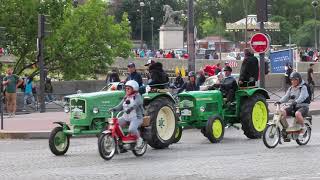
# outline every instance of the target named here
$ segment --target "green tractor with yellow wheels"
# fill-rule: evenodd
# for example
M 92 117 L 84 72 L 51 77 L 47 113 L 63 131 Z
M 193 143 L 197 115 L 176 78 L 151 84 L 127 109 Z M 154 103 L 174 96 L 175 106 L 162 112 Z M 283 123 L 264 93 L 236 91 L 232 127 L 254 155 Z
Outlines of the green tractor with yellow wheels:
M 253 88 L 247 88 L 236 91 L 235 96 L 235 101 L 227 103 L 220 90 L 198 91 L 183 92 L 178 95 L 179 102 L 177 104 L 177 111 L 179 114 L 180 118 L 176 128 L 175 138 L 174 142 L 178 142 L 182 135 L 183 127 L 191 127 L 200 129 L 204 136 L 208 138 L 211 143 L 218 143 L 224 138 L 224 131 L 226 126 L 234 126 L 234 124 L 240 123 L 243 131 L 246 136 L 251 139 L 260 138 L 266 126 L 268 119 L 268 108 L 266 100 L 270 98 L 267 91 L 261 88 Z

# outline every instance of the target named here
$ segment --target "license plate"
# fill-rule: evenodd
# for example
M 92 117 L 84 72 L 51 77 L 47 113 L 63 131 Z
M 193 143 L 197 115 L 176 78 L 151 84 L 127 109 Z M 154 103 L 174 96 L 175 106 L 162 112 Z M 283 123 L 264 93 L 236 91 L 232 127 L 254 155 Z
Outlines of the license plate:
M 181 115 L 184 116 L 191 116 L 191 110 L 185 109 L 181 111 Z

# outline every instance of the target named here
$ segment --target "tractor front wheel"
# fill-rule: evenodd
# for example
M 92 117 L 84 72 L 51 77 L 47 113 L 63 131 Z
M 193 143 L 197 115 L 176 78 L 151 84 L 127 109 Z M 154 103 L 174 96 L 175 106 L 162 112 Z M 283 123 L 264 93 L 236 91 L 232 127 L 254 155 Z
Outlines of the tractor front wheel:
M 224 135 L 224 124 L 221 117 L 219 116 L 213 116 L 208 119 L 206 129 L 206 136 L 210 141 L 212 143 L 217 143 L 221 141 L 223 139 Z
M 182 136 L 182 132 L 183 130 L 181 126 L 178 126 L 176 129 L 175 137 L 174 138 L 173 143 L 175 143 L 179 142 Z
M 49 138 L 49 147 L 52 153 L 58 156 L 63 155 L 67 152 L 69 147 L 70 141 L 70 136 L 66 135 L 63 131 L 63 128 L 61 127 L 55 127 L 51 132 Z
M 268 119 L 268 110 L 267 106 L 266 99 L 263 95 L 259 94 L 256 94 L 252 96 L 247 98 L 241 106 L 241 112 L 240 114 L 242 129 L 244 133 L 248 138 L 253 139 L 261 138 L 263 132 L 266 127 Z
M 162 98 L 157 98 L 150 103 L 147 107 L 146 112 L 147 110 L 147 115 L 150 116 L 151 134 L 151 140 L 148 141 L 148 144 L 152 147 L 156 149 L 162 149 L 168 147 L 172 142 L 173 144 L 174 136 L 176 131 L 176 127 L 178 118 L 174 110 L 174 104 L 170 99 L 161 97 Z

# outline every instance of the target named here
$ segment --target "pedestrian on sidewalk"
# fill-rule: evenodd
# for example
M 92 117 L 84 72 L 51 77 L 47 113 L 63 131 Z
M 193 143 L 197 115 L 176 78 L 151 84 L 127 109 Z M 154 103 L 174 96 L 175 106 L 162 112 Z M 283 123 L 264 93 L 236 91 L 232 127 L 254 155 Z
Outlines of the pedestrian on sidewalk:
M 33 95 L 32 89 L 34 88 L 33 85 L 33 77 L 27 77 L 24 83 L 24 104 L 23 111 L 26 111 L 26 106 L 27 106 L 29 101 L 31 100 L 30 104 L 32 104 L 35 108 L 36 106 L 35 99 Z
M 6 105 L 7 111 L 9 115 L 10 118 L 15 116 L 16 108 L 16 93 L 17 87 L 19 87 L 23 82 L 21 78 L 15 74 L 13 74 L 13 68 L 11 67 L 10 66 L 7 70 L 7 75 L 3 80 L 3 85 L 6 86 L 5 89 Z
M 314 69 L 313 71 L 314 64 L 312 63 L 310 63 L 307 73 L 307 78 L 308 84 L 311 90 L 311 100 L 314 100 L 314 88 L 315 84 L 314 79 L 314 73 L 313 75 Z
M 46 79 L 45 88 L 45 92 L 46 94 L 45 99 L 47 103 L 52 102 L 53 100 L 53 95 L 52 97 L 53 92 L 53 88 L 51 83 L 51 79 L 49 78 Z

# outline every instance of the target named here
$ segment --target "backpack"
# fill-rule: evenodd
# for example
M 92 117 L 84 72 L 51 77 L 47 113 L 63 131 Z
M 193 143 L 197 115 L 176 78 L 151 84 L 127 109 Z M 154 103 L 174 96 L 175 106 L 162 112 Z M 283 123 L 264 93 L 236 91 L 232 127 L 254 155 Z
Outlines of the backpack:
M 305 83 L 302 85 L 306 86 L 308 93 L 308 97 L 301 103 L 305 103 L 310 104 L 311 102 L 312 92 L 310 87 L 309 84 Z M 302 87 L 301 85 L 300 89 L 300 91 Z

